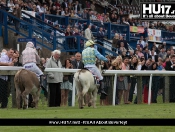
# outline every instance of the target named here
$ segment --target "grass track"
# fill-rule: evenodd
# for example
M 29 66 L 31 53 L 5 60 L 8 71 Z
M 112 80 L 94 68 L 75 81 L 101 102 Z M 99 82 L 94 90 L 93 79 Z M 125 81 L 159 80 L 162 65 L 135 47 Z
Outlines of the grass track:
M 45 102 L 41 103 L 41 100 L 40 103 L 40 107 L 36 110 L 31 108 L 27 110 L 19 110 L 10 108 L 11 104 L 9 101 L 9 105 L 8 109 L 0 109 L 0 118 L 175 118 L 175 105 L 174 103 L 164 104 L 162 103 L 161 98 L 162 97 L 158 96 L 158 103 L 149 105 L 145 104 L 137 105 L 133 104 L 125 105 L 124 104 L 116 106 L 99 106 L 99 103 L 97 103 L 97 109 L 86 107 L 83 109 L 78 109 L 78 107 L 69 107 L 49 108 L 47 107 Z M 15 126 L 8 127 L 2 126 L 4 127 L 0 127 L 0 132 L 30 132 L 28 131 L 35 132 L 63 132 L 61 131 L 70 132 L 114 132 L 118 131 L 125 132 L 129 131 L 130 132 L 173 132 L 175 131 L 175 127 L 169 126 L 150 127 L 150 126 L 146 127 L 138 126 L 113 126 L 115 127 L 107 126 L 60 126 L 48 127 L 44 126 L 38 127 L 33 127 L 25 126 L 27 127 Z

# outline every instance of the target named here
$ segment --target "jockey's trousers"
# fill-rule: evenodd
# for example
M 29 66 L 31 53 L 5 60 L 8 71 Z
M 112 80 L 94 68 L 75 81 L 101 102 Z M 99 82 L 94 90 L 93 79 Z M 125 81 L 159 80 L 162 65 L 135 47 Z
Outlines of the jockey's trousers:
M 100 70 L 95 66 L 97 65 L 88 65 L 83 67 L 87 68 L 89 70 L 95 75 L 100 79 L 98 80 L 103 80 L 103 76 L 101 75 Z

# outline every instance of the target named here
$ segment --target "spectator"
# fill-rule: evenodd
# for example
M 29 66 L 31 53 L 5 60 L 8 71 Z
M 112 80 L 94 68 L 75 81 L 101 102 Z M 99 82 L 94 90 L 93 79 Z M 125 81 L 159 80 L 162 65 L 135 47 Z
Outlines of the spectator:
M 73 8 L 77 14 L 78 11 L 80 11 L 80 7 L 79 2 L 80 1 L 76 0 L 75 4 L 74 4 Z
M 91 10 L 94 11 L 96 10 L 95 3 L 95 2 L 94 0 L 90 6 Z
M 8 102 L 8 76 L 0 76 L 0 87 L 1 85 L 0 89 L 1 93 L 0 91 L 0 100 L 1 106 L 0 108 L 7 108 Z M 2 56 L 1 55 L 0 62 L 0 66 L 14 66 L 14 64 L 16 61 L 16 60 L 15 58 L 12 62 L 13 54 L 14 56 L 14 51 L 11 47 L 11 49 L 8 49 L 6 54 Z
M 122 41 L 124 44 L 125 49 L 128 51 L 129 49 L 128 48 L 128 44 L 126 40 L 125 41 L 122 35 L 121 34 L 119 38 L 120 40 L 119 39 L 118 44 L 119 46 Z
M 61 94 L 60 83 L 64 82 L 63 81 L 63 75 L 62 73 L 54 72 L 48 72 L 47 83 L 48 81 L 49 87 L 49 107 L 55 107 L 60 106 L 61 100 Z M 62 53 L 58 50 L 54 50 L 53 52 L 53 56 L 49 59 L 46 65 L 46 68 L 62 68 L 62 65 L 59 59 L 61 54 Z
M 70 81 L 71 76 L 69 76 L 65 75 L 63 78 L 63 82 L 61 84 L 61 105 L 63 106 L 67 106 L 68 99 L 69 91 L 72 91 L 72 83 Z M 73 67 L 72 63 L 71 65 L 71 60 L 70 59 L 66 59 L 65 62 L 65 68 L 68 69 L 72 69 Z
M 166 51 L 165 53 L 165 48 L 163 48 L 160 50 L 160 54 L 159 52 L 158 57 L 162 57 L 160 58 L 165 59 L 167 55 Z
M 81 60 L 81 52 L 80 54 L 79 52 L 75 54 L 75 59 L 76 60 L 72 61 L 73 69 L 80 69 L 84 68 L 84 65 L 82 61 Z
M 157 96 L 159 88 L 160 87 L 159 82 L 160 78 L 157 76 L 153 76 L 152 81 L 152 103 L 157 103 Z M 153 62 L 152 65 L 147 69 L 150 70 L 155 70 L 153 71 L 158 70 L 158 66 L 157 62 Z
M 116 100 L 115 98 L 116 102 L 116 106 L 117 105 L 121 103 L 122 93 L 123 95 L 123 89 L 124 85 L 123 78 L 124 77 L 120 76 L 118 77 L 117 78 L 116 93 Z M 114 60 L 113 60 L 111 65 L 109 69 L 110 70 L 122 70 L 122 57 L 120 56 L 116 56 L 118 57 Z
M 63 10 L 65 10 L 65 8 L 68 8 L 68 2 L 69 1 L 65 0 L 63 1 L 61 7 L 62 5 Z
M 120 45 L 118 45 L 119 43 L 118 44 L 119 38 L 119 34 L 116 33 L 113 39 L 112 43 L 112 47 L 117 48 L 118 49 Z
M 144 57 L 146 61 L 148 58 L 152 58 L 150 54 L 149 55 L 149 51 L 148 48 L 145 48 Z
M 155 55 L 155 51 L 153 49 L 151 52 L 151 57 L 152 61 L 157 62 L 158 62 L 158 55 Z
M 129 69 L 132 70 L 141 70 L 141 62 L 139 62 L 138 58 L 135 56 L 134 55 L 131 59 L 129 66 L 130 66 Z M 134 89 L 135 91 L 135 86 L 137 82 L 136 78 L 137 79 L 135 76 L 131 76 L 130 80 L 131 78 L 131 86 L 129 92 L 129 98 L 128 99 L 129 103 L 131 103 L 133 99 Z
M 57 13 L 56 6 L 53 6 L 51 10 L 50 9 L 50 13 L 53 15 L 56 15 Z
M 13 15 L 19 19 L 21 19 L 21 9 L 18 4 L 15 4 L 15 7 L 13 11 Z M 14 20 L 15 28 L 17 32 L 16 31 L 15 36 L 18 36 L 19 28 L 20 24 L 19 20 L 15 19 Z
M 89 25 L 87 29 L 85 31 L 85 38 L 89 40 L 94 40 L 93 33 L 92 35 L 91 29 L 91 25 Z
M 105 34 L 103 30 L 103 27 L 100 27 L 99 31 L 97 33 L 97 39 L 98 39 L 103 42 L 103 40 L 105 36 Z

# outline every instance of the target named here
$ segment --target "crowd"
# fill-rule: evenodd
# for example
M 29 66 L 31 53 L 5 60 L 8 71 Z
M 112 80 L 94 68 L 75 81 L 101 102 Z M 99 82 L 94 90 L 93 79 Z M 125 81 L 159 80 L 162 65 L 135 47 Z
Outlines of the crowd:
M 118 37 L 117 43 L 119 51 L 119 55 L 117 57 L 111 56 L 106 56 L 108 62 L 96 60 L 96 64 L 100 70 L 170 70 L 175 71 L 175 58 L 174 51 L 173 47 L 167 47 L 165 42 L 157 47 L 157 44 L 155 43 L 150 47 L 144 38 L 141 36 L 140 40 L 138 40 L 136 48 L 133 52 L 129 50 L 129 54 L 126 54 L 127 48 L 125 46 L 125 42 L 120 35 L 116 34 L 116 38 Z M 49 103 L 49 107 L 60 106 L 67 106 L 67 105 L 71 106 L 73 76 L 64 76 L 60 73 L 50 73 L 44 78 L 45 82 L 43 86 L 49 89 L 50 94 Z M 71 68 L 76 69 L 80 69 L 84 67 L 84 65 L 81 59 L 81 53 L 77 53 L 69 58 L 67 58 L 63 64 L 59 60 L 61 53 L 59 50 L 56 50 L 51 53 L 51 58 L 40 58 L 39 62 L 36 62 L 42 72 L 46 67 L 51 68 L 62 68 L 64 67 L 69 69 Z M 117 81 L 116 101 L 116 105 L 121 104 L 123 99 L 124 104 L 137 103 L 137 97 L 133 102 L 133 96 L 135 88 L 137 81 L 137 77 L 133 76 L 118 76 Z M 18 51 L 13 49 L 6 49 L 8 50 L 3 49 L 1 53 L 0 64 L 2 66 L 21 66 L 25 64 L 20 62 L 20 56 Z M 164 77 L 154 76 L 152 84 L 152 103 L 157 103 L 157 95 L 162 94 L 164 87 Z M 0 102 L 2 102 L 1 107 L 6 109 L 8 101 L 8 93 L 7 89 L 1 88 Z M 174 82 L 173 81 L 174 77 L 170 77 L 170 102 L 175 102 L 175 91 L 173 87 Z M 143 77 L 142 81 L 144 93 L 142 93 L 146 96 L 148 91 L 149 77 Z M 107 92 L 113 87 L 108 83 L 111 83 L 111 77 L 104 77 L 105 92 L 109 93 Z M 100 101 L 100 105 L 108 105 L 108 97 L 101 94 Z M 2 77 L 1 75 L 0 81 L 1 85 L 7 86 L 8 77 Z M 147 97 L 144 98 L 144 103 L 147 103 Z M 56 76 L 58 78 L 51 78 Z

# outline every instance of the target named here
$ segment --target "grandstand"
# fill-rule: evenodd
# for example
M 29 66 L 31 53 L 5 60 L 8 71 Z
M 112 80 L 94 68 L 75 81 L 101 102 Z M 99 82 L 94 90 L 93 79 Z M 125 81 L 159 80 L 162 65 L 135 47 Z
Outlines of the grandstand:
M 131 50 L 136 48 L 136 43 L 139 39 L 141 35 L 147 36 L 147 31 L 149 27 L 145 27 L 143 22 L 139 22 L 139 11 L 140 9 L 139 4 L 139 0 L 118 0 L 115 5 L 113 0 L 111 0 L 104 5 L 102 1 L 97 0 L 95 1 L 96 13 L 102 13 L 104 12 L 110 15 L 114 13 L 120 17 L 119 23 L 107 22 L 103 22 L 98 20 L 82 19 L 74 17 L 62 16 L 58 15 L 46 14 L 38 12 L 31 11 L 31 9 L 26 10 L 22 10 L 22 19 L 20 20 L 14 16 L 7 12 L 1 7 L 0 14 L 1 12 L 1 25 L 5 30 L 0 34 L 4 36 L 4 43 L 7 44 L 9 39 L 7 34 L 9 30 L 16 32 L 16 31 L 10 18 L 11 17 L 20 21 L 20 27 L 21 29 L 19 33 L 22 37 L 27 38 L 36 38 L 36 44 L 47 49 L 52 50 L 60 47 L 63 52 L 81 52 L 83 48 L 83 44 L 86 42 L 86 38 L 83 36 L 83 32 L 87 27 L 90 23 L 92 26 L 92 32 L 95 37 L 100 27 L 103 27 L 105 35 L 103 42 L 102 40 L 102 45 L 98 45 L 99 51 L 104 55 L 116 55 L 117 50 L 111 45 L 113 37 L 117 33 L 123 36 L 129 45 L 129 49 Z M 70 49 L 67 43 L 69 38 L 75 38 L 75 36 L 68 36 L 70 37 L 65 36 L 65 30 L 68 25 L 78 28 L 82 34 L 80 36 L 76 36 L 77 42 L 77 46 Z M 161 40 L 156 41 L 160 45 L 165 40 L 169 46 L 174 43 L 175 33 L 163 30 L 161 32 Z M 123 17 L 130 19 L 132 21 L 136 21 L 138 22 L 137 26 L 122 24 L 121 23 Z M 154 41 L 150 40 L 150 46 Z M 132 29 L 139 30 L 138 32 Z M 168 24 L 165 21 L 164 24 Z M 169 25 L 174 23 L 168 23 Z M 101 40 L 95 40 L 98 42 Z M 109 8 L 106 8 L 106 4 L 107 6 Z M 82 11 L 85 10 L 81 8 Z M 168 26 L 171 27 L 173 26 Z

